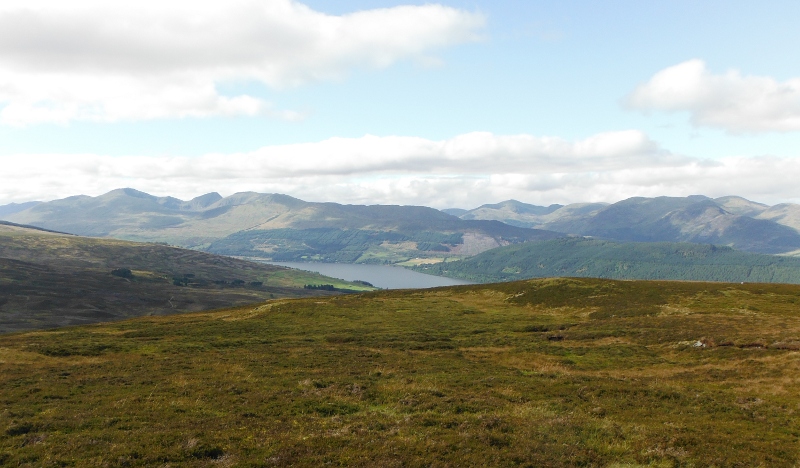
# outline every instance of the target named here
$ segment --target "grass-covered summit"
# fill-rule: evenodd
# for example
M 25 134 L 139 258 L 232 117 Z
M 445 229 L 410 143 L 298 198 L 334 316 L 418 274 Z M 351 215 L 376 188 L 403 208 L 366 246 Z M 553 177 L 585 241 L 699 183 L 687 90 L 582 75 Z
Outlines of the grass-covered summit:
M 10 466 L 598 466 L 754 466 L 787 467 L 798 465 L 798 350 L 800 346 L 800 286 L 782 285 L 618 281 L 587 279 L 547 279 L 522 282 L 466 286 L 420 291 L 385 291 L 350 296 L 274 301 L 261 305 L 203 313 L 160 317 L 0 337 L 0 462 Z

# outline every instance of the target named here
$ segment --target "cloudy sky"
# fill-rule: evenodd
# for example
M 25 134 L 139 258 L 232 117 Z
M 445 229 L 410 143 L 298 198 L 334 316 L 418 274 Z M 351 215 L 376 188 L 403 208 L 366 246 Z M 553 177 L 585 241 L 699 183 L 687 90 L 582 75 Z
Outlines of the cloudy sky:
M 633 196 L 740 195 L 763 203 L 800 202 L 800 62 L 798 58 L 800 1 L 674 0 L 541 1 L 535 0 L 445 0 L 435 3 L 376 0 L 191 0 L 3 0 L 0 4 L 0 204 L 60 198 L 77 194 L 98 195 L 122 186 L 186 199 L 212 191 L 227 195 L 240 191 L 280 192 L 307 200 L 367 204 L 412 204 L 469 208 L 512 198 L 536 204 L 618 200 Z

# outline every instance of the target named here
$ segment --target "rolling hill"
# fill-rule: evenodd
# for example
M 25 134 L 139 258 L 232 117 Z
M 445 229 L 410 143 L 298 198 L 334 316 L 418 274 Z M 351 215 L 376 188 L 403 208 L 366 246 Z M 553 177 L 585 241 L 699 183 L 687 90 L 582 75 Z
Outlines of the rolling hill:
M 514 245 L 493 249 L 464 260 L 414 267 L 421 272 L 480 282 L 493 282 L 561 276 L 624 279 L 646 279 L 737 282 L 800 283 L 800 259 L 794 257 L 754 254 L 706 244 L 651 242 L 619 242 L 582 238 L 568 238 Z
M 274 298 L 327 294 L 302 288 L 306 284 L 330 284 L 339 288 L 361 290 L 370 288 L 315 274 L 162 245 L 75 236 L 4 223 L 0 225 L 0 333 L 113 320 L 144 315 L 158 315 L 211 309 L 256 302 Z
M 296 259 L 378 263 L 397 263 L 415 257 L 467 256 L 498 246 L 527 241 L 562 237 L 558 233 L 514 227 L 495 221 L 480 220 L 466 221 L 428 207 L 375 205 L 369 206 L 307 202 L 279 194 L 238 193 L 224 198 L 214 192 L 185 202 L 171 197 L 157 197 L 131 189 L 119 189 L 98 197 L 78 196 L 40 204 L 5 217 L 10 221 L 89 236 L 108 237 L 138 241 L 159 242 L 232 255 L 292 260 Z
M 713 199 L 700 195 L 685 197 L 634 197 L 610 205 L 598 203 L 543 207 L 521 203 L 513 200 L 493 205 L 487 205 L 459 214 L 462 219 L 497 220 L 519 226 L 550 230 L 567 234 L 590 236 L 611 240 L 641 242 L 676 242 L 707 243 L 729 246 L 742 251 L 773 254 L 789 253 L 800 249 L 800 206 L 788 204 L 771 207 L 734 196 Z
M 11 466 L 522 466 L 541 467 L 796 466 L 800 433 L 797 356 L 800 348 L 799 285 L 784 285 L 551 279 L 416 291 L 388 291 L 323 298 L 285 300 L 212 312 L 141 318 L 105 324 L 0 336 L 0 464 Z

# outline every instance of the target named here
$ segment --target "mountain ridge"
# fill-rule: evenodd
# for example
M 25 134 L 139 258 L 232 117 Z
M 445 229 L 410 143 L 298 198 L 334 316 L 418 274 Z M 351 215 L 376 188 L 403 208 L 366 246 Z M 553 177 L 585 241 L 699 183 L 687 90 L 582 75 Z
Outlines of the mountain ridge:
M 776 254 L 789 253 L 800 249 L 800 205 L 783 204 L 772 207 L 736 196 L 719 197 L 715 199 L 701 195 L 694 195 L 686 197 L 632 197 L 612 204 L 586 203 L 568 205 L 556 208 L 528 205 L 512 200 L 468 210 L 458 216 L 463 219 L 493 219 L 520 226 L 550 230 L 570 235 L 589 236 L 618 241 L 711 243 L 730 246 L 747 252 Z M 508 206 L 515 206 L 515 210 L 509 210 Z
M 235 255 L 290 260 L 341 261 L 367 263 L 397 263 L 462 258 L 504 245 L 569 236 L 587 236 L 624 242 L 675 242 L 708 243 L 729 246 L 742 251 L 771 254 L 790 254 L 800 251 L 800 205 L 784 204 L 770 206 L 737 196 L 712 198 L 702 195 L 683 197 L 633 197 L 613 203 L 577 203 L 566 205 L 537 206 L 513 200 L 484 205 L 471 210 L 452 209 L 440 210 L 422 206 L 386 205 L 357 205 L 328 202 L 308 202 L 284 194 L 240 192 L 224 197 L 214 191 L 185 201 L 172 197 L 158 197 L 130 188 L 112 190 L 97 197 L 77 196 L 39 204 L 2 217 L 12 222 L 85 235 L 151 242 L 164 242 L 185 247 Z
M 11 215 L 28 209 L 43 202 L 35 201 L 30 202 L 16 203 L 11 203 L 4 205 L 0 205 L 0 217 Z
M 287 195 L 240 192 L 224 198 L 213 192 L 186 202 L 172 197 L 157 197 L 132 189 L 117 189 L 97 197 L 78 196 L 41 204 L 7 217 L 10 221 L 84 235 L 150 242 L 164 242 L 185 247 L 206 250 L 223 241 L 226 255 L 273 257 L 272 252 L 278 251 L 280 259 L 334 261 L 347 258 L 349 262 L 396 263 L 420 257 L 429 258 L 458 257 L 512 243 L 561 237 L 560 233 L 510 226 L 494 220 L 464 220 L 429 207 L 393 205 L 347 205 L 329 202 L 307 202 Z M 321 248 L 308 244 L 309 236 L 319 241 L 319 229 L 328 229 L 336 239 Z M 376 234 L 351 240 L 350 231 L 362 231 Z

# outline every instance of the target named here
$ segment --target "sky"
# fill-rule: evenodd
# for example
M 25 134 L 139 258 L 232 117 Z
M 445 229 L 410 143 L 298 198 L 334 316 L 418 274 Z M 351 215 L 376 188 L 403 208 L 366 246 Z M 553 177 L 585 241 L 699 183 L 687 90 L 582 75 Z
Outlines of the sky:
M 454 0 L 435 3 L 376 0 L 238 0 L 216 1 L 150 0 L 3 0 L 0 4 L 0 205 L 84 194 L 94 196 L 122 187 L 186 199 L 215 191 L 224 196 L 243 191 L 286 194 L 310 201 L 471 208 L 510 199 L 541 205 L 620 200 L 635 196 L 737 195 L 766 204 L 800 203 L 800 36 L 800 1 L 674 0 L 541 1 L 535 0 Z

